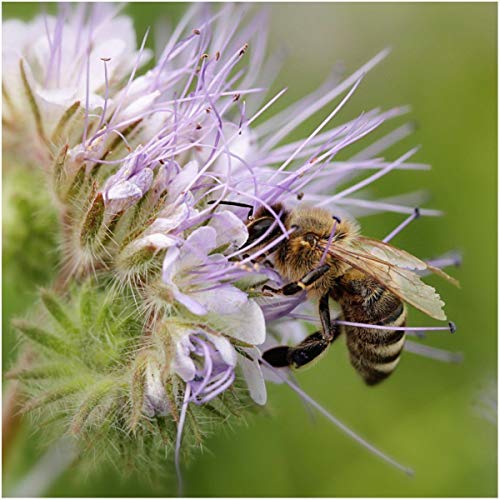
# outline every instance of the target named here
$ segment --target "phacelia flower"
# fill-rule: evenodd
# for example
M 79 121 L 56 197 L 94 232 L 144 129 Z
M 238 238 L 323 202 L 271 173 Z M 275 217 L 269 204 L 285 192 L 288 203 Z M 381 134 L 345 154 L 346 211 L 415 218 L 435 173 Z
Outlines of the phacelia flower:
M 5 21 L 3 25 L 3 62 L 4 74 L 3 87 L 4 97 L 3 116 L 8 147 L 15 147 L 16 153 L 25 155 L 27 159 L 45 162 L 50 158 L 50 144 L 56 142 L 70 130 L 73 120 L 82 119 L 84 113 L 100 115 L 116 106 L 123 95 L 121 82 L 151 58 L 151 52 L 145 49 L 137 50 L 135 32 L 130 18 L 118 15 L 119 5 L 103 4 L 89 9 L 82 4 L 73 8 L 68 4 L 62 5 L 57 17 L 44 14 L 27 23 L 14 19 Z
M 31 319 L 15 323 L 27 349 L 37 354 L 10 374 L 23 381 L 28 399 L 25 410 L 48 416 L 55 434 L 64 428 L 79 443 L 82 455 L 100 456 L 95 450 L 96 433 L 112 444 L 102 456 L 133 461 L 137 450 L 147 449 L 161 463 L 166 451 L 174 453 L 179 473 L 182 450 L 199 445 L 208 424 L 218 423 L 253 404 L 266 404 L 266 379 L 286 383 L 340 428 L 392 464 L 407 470 L 361 439 L 299 389 L 288 373 L 275 370 L 261 360 L 262 351 L 278 342 L 295 343 L 308 335 L 303 322 L 317 322 L 304 293 L 289 297 L 267 297 L 262 285 L 283 286 L 283 279 L 272 266 L 272 249 L 295 230 L 285 228 L 274 208 L 279 203 L 292 208 L 303 202 L 349 217 L 390 211 L 410 215 L 387 239 L 391 239 L 417 217 L 414 206 L 423 200 L 419 193 L 398 194 L 388 199 L 367 199 L 362 190 L 394 170 L 423 170 L 428 166 L 411 161 L 415 147 L 392 161 L 379 155 L 413 131 L 406 124 L 372 142 L 369 135 L 383 124 L 408 112 L 404 106 L 385 111 L 374 108 L 352 120 L 331 126 L 369 71 L 388 54 L 383 50 L 351 75 L 330 79 L 314 93 L 273 116 L 269 111 L 286 89 L 270 97 L 266 93 L 275 72 L 266 60 L 263 12 L 249 18 L 246 7 L 226 5 L 215 11 L 207 5 L 190 7 L 148 71 L 140 70 L 152 54 L 143 45 L 137 50 L 131 21 L 111 5 L 62 6 L 56 18 L 43 15 L 28 23 L 4 22 L 4 118 L 7 151 L 46 173 L 60 218 L 61 266 L 52 292 L 45 292 Z M 261 244 L 268 233 L 250 242 L 247 225 L 261 207 L 275 219 L 268 231 L 277 230 L 279 236 Z M 331 111 L 306 138 L 289 140 L 290 133 L 326 106 Z M 441 359 L 450 356 L 411 342 L 409 350 Z M 440 212 L 422 207 L 417 216 L 436 216 Z M 349 155 L 348 145 L 364 144 L 354 156 Z M 433 265 L 450 265 L 447 258 Z M 338 310 L 333 319 L 342 324 Z M 35 318 L 44 318 L 42 329 Z

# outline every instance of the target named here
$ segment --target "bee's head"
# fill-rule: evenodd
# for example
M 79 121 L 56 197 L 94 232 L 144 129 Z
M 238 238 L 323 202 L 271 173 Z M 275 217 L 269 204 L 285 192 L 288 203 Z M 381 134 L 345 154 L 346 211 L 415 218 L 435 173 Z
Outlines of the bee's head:
M 259 240 L 259 246 L 268 243 L 283 234 L 277 219 L 288 229 L 289 210 L 285 209 L 283 205 L 278 203 L 271 206 L 270 209 L 264 207 L 260 207 L 252 218 L 249 219 L 247 226 L 249 237 L 243 246 L 247 246 L 252 244 Z

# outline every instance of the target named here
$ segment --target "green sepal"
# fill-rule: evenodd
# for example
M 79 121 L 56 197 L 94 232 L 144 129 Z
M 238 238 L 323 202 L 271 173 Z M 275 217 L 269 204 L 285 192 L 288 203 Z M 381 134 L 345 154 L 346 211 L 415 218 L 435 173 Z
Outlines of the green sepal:
M 74 364 L 66 363 L 59 361 L 58 362 L 48 363 L 31 367 L 30 366 L 17 368 L 13 369 L 6 373 L 6 379 L 15 379 L 24 381 L 33 380 L 38 380 L 51 379 L 70 376 L 77 372 L 79 367 Z
M 72 347 L 61 338 L 40 328 L 25 320 L 12 320 L 13 327 L 20 331 L 21 333 L 32 341 L 51 351 L 64 356 L 73 354 Z
M 71 105 L 63 114 L 55 128 L 53 133 L 51 137 L 51 142 L 56 142 L 61 136 L 66 126 L 73 117 L 76 114 L 80 107 L 80 101 L 77 101 Z
M 79 407 L 71 422 L 70 430 L 72 434 L 77 435 L 81 432 L 93 410 L 99 405 L 104 398 L 112 396 L 118 387 L 116 380 L 110 379 L 105 379 L 93 385 L 87 392 L 86 396 Z
M 53 174 L 54 190 L 56 194 L 61 201 L 64 201 L 64 187 L 66 179 L 66 175 L 64 169 L 66 158 L 67 152 L 69 148 L 68 143 L 61 148 L 54 161 L 53 168 Z
M 26 412 L 32 411 L 43 406 L 50 404 L 81 391 L 89 385 L 89 379 L 84 377 L 80 378 L 72 379 L 63 384 L 58 385 L 57 387 L 46 392 L 34 399 L 29 400 L 23 407 L 23 411 Z
M 82 327 L 82 329 L 88 333 L 92 326 L 95 320 L 94 309 L 96 304 L 95 297 L 95 293 L 92 289 L 91 283 L 87 283 L 83 285 L 83 288 L 79 298 L 79 304 L 80 320 Z
M 70 320 L 56 294 L 51 291 L 46 289 L 41 289 L 41 298 L 44 305 L 46 309 L 54 319 L 64 330 L 66 332 L 72 335 L 76 335 L 79 331 L 75 324 Z
M 130 396 L 132 408 L 129 424 L 129 428 L 134 432 L 141 418 L 145 391 L 145 375 L 147 364 L 150 354 L 147 352 L 142 352 L 136 358 L 134 364 L 130 389 Z
M 101 229 L 104 218 L 105 210 L 105 206 L 102 193 L 99 192 L 95 197 L 85 216 L 80 232 L 80 242 L 82 246 L 89 246 L 94 242 L 100 229 Z
M 24 65 L 24 62 L 21 58 L 19 62 L 21 77 L 24 89 L 26 93 L 29 103 L 32 112 L 35 120 L 35 124 L 37 132 L 44 143 L 47 145 L 49 144 L 44 132 L 42 120 L 39 108 L 28 81 Z

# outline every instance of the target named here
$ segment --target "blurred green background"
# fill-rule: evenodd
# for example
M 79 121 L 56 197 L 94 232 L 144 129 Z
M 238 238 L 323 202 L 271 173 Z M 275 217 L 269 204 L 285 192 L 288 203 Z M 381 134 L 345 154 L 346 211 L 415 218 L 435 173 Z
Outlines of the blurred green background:
M 287 47 L 289 54 L 273 88 L 290 87 L 277 109 L 313 90 L 328 75 L 335 62 L 343 60 L 348 74 L 386 46 L 392 47 L 392 54 L 369 75 L 334 123 L 338 124 L 378 105 L 386 109 L 403 103 L 412 105 L 411 119 L 419 124 L 417 132 L 386 154 L 392 159 L 417 144 L 423 144 L 415 159 L 433 165 L 432 172 L 401 172 L 392 174 L 372 185 L 374 194 L 388 196 L 423 188 L 433 192 L 432 207 L 446 211 L 445 218 L 423 218 L 397 237 L 394 243 L 422 257 L 436 256 L 454 247 L 463 251 L 464 265 L 450 272 L 461 280 L 461 291 L 432 279 L 447 302 L 447 314 L 459 327 L 454 337 L 443 333 L 428 334 L 425 344 L 465 353 L 465 361 L 459 365 L 450 365 L 406 353 L 395 375 L 378 388 L 366 388 L 350 366 L 342 342 L 335 346 L 321 363 L 297 376 L 304 389 L 333 413 L 387 453 L 415 469 L 415 478 L 407 477 L 378 460 L 318 415 L 312 422 L 299 399 L 284 386 L 269 387 L 269 416 L 252 417 L 244 424 L 207 439 L 205 452 L 186 471 L 187 496 L 497 496 L 497 428 L 473 410 L 482 388 L 497 379 L 496 288 L 497 88 L 496 48 L 497 6 L 491 3 L 433 3 L 339 4 L 269 4 L 271 17 L 271 48 Z M 136 476 L 123 481 L 110 466 L 83 479 L 70 469 L 46 492 L 50 496 L 175 496 L 175 484 L 166 482 L 151 484 Z M 4 252 L 3 280 L 4 369 L 8 368 L 15 344 L 8 326 L 12 317 L 28 309 L 37 285 L 49 276 L 24 276 Z M 43 451 L 37 446 L 37 433 L 25 425 L 15 444 L 14 452 L 4 467 L 4 495 L 8 495 Z M 125 10 L 134 17 L 139 40 L 148 26 L 163 18 L 175 22 L 185 9 L 186 4 L 130 4 Z M 403 219 L 401 215 L 381 215 L 362 218 L 364 234 L 381 238 Z M 41 10 L 39 5 L 3 3 L 3 16 L 29 18 Z M 429 320 L 412 310 L 410 324 L 425 325 Z M 311 130 L 309 122 L 299 132 L 301 136 Z M 317 124 L 328 109 L 317 116 Z

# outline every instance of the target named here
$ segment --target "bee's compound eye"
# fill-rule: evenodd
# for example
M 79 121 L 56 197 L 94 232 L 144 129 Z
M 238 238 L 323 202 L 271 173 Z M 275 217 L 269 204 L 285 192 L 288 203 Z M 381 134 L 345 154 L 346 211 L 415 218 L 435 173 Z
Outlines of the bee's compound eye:
M 245 245 L 245 246 L 250 244 L 263 237 L 267 232 L 267 237 L 261 241 L 263 243 L 270 239 L 274 236 L 274 231 L 271 230 L 271 226 L 276 223 L 275 222 L 274 218 L 268 217 L 263 217 L 252 222 L 248 227 L 249 237 Z
M 310 233 L 306 233 L 303 237 L 304 241 L 306 241 L 309 245 L 314 246 L 317 242 L 318 239 L 314 234 Z

